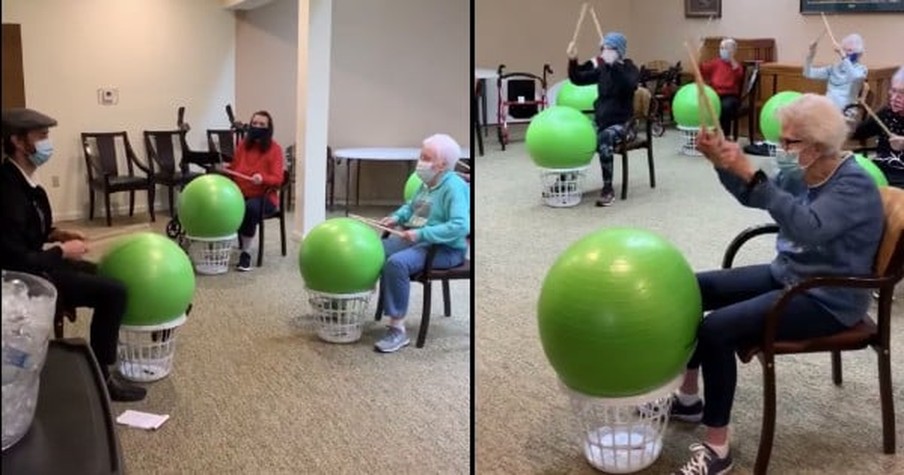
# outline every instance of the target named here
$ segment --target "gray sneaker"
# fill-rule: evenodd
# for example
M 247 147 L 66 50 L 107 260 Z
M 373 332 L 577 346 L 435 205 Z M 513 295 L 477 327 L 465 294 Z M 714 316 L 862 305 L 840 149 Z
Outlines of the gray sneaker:
M 375 350 L 384 353 L 390 353 L 395 352 L 410 344 L 410 338 L 408 337 L 406 332 L 395 327 L 389 326 L 385 335 L 375 343 Z
M 691 444 L 690 449 L 693 454 L 686 464 L 673 472 L 673 475 L 723 475 L 729 473 L 733 467 L 733 461 L 730 453 L 724 458 L 719 458 L 717 454 L 706 444 Z
M 615 199 L 614 190 L 611 188 L 604 188 L 601 192 L 600 196 L 596 202 L 596 206 L 601 207 L 607 207 L 612 205 Z

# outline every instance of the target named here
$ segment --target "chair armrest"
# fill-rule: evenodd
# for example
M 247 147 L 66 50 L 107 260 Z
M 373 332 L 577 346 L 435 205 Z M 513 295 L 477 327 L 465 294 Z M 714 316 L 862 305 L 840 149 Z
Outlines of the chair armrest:
M 127 155 L 128 159 L 138 167 L 141 171 L 145 173 L 150 180 L 153 176 L 152 166 L 140 160 L 132 149 L 130 145 L 127 145 L 126 150 Z
M 723 257 L 722 266 L 723 269 L 728 269 L 732 267 L 734 259 L 742 246 L 750 240 L 758 236 L 766 234 L 773 234 L 778 233 L 779 229 L 778 225 L 774 223 L 770 223 L 753 226 L 746 229 L 737 235 L 731 242 L 727 248 Z

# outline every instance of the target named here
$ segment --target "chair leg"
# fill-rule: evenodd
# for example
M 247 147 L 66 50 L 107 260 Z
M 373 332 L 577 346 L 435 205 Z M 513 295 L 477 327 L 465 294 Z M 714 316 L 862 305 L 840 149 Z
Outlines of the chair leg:
M 261 267 L 263 260 L 264 238 L 264 221 L 262 218 L 258 226 L 258 246 L 257 267 Z
M 134 214 L 135 196 L 135 190 L 130 190 L 129 193 L 129 215 L 131 218 Z M 150 207 L 150 202 L 149 205 Z
M 882 416 L 883 436 L 883 451 L 887 454 L 894 454 L 896 442 L 895 437 L 895 418 L 893 404 L 890 353 L 888 348 L 877 348 L 877 352 L 879 368 L 879 376 L 880 396 Z
M 110 193 L 105 191 L 104 202 L 105 200 L 106 216 L 107 226 L 110 227 L 112 226 L 111 208 L 110 199 Z
M 444 279 L 442 282 L 443 299 L 444 309 L 444 317 L 451 317 L 451 306 L 450 289 L 450 285 L 449 280 Z
M 837 351 L 831 351 L 831 357 L 832 375 L 833 383 L 837 386 L 842 386 L 842 367 L 841 352 Z
M 766 475 L 773 445 L 774 437 L 776 410 L 776 397 L 775 380 L 774 359 L 766 359 L 764 356 L 762 362 L 764 383 L 763 392 L 764 396 L 762 425 L 760 437 L 760 442 L 754 469 L 755 475 Z
M 168 200 L 170 215 L 171 217 L 177 215 L 175 214 L 174 199 L 174 195 L 175 185 L 172 185 L 168 187 Z
M 420 325 L 416 343 L 416 348 L 421 348 L 424 346 L 430 319 L 432 290 L 431 282 L 428 280 L 423 284 L 424 297 L 423 301 L 422 320 Z
M 155 208 L 156 190 L 156 185 L 151 185 L 147 191 L 148 209 L 151 220 L 151 222 L 156 222 Z
M 284 258 L 287 254 L 287 243 L 285 218 L 285 214 L 281 214 L 279 218 L 280 225 L 281 239 L 281 253 Z
M 651 142 L 647 148 L 647 154 L 648 164 L 650 183 L 651 188 L 656 188 L 655 172 L 653 152 L 652 144 Z
M 379 282 L 377 286 L 377 293 L 378 297 L 375 315 L 375 321 L 381 321 L 383 314 L 383 305 L 382 286 L 382 282 Z
M 627 195 L 628 177 L 628 152 L 623 150 L 622 154 L 622 179 L 621 200 L 625 200 Z
M 95 192 L 89 183 L 89 221 L 93 221 L 95 214 Z

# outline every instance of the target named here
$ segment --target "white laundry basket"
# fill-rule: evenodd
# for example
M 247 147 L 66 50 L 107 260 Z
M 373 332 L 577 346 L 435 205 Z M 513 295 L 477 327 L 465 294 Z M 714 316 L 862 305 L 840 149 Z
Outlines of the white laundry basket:
M 540 168 L 541 187 L 541 196 L 545 205 L 556 208 L 571 207 L 578 205 L 581 201 L 583 193 L 583 186 L 586 175 L 587 165 L 586 167 L 563 169 L 554 169 Z
M 179 327 L 185 323 L 186 318 L 184 314 L 175 319 L 161 324 L 145 326 L 131 325 L 121 325 L 119 334 L 117 366 L 120 374 L 128 380 L 139 382 L 147 382 L 159 380 L 169 375 L 172 369 L 175 352 L 177 331 Z
M 696 138 L 700 128 L 699 126 L 691 127 L 678 125 L 677 128 L 680 132 L 682 137 L 681 146 L 679 152 L 684 155 L 691 156 L 703 156 L 696 148 Z
M 202 238 L 190 236 L 185 236 L 188 240 L 188 253 L 196 271 L 198 274 L 211 275 L 223 274 L 229 271 L 229 267 L 232 250 L 237 238 L 237 234 L 233 234 L 229 236 L 214 238 Z
M 312 317 L 318 338 L 331 343 L 352 343 L 360 340 L 368 315 L 369 303 L 374 291 L 370 291 L 350 294 L 333 294 L 307 289 L 309 303 L 313 313 Z

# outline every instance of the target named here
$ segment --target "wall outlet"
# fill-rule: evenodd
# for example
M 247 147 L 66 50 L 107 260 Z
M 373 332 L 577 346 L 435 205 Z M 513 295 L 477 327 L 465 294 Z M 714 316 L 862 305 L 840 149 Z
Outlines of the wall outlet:
M 98 100 L 99 104 L 104 105 L 114 105 L 118 104 L 118 88 L 99 88 L 98 91 Z
M 58 188 L 60 185 L 59 178 L 60 177 L 55 175 L 51 177 L 51 186 L 54 188 Z

